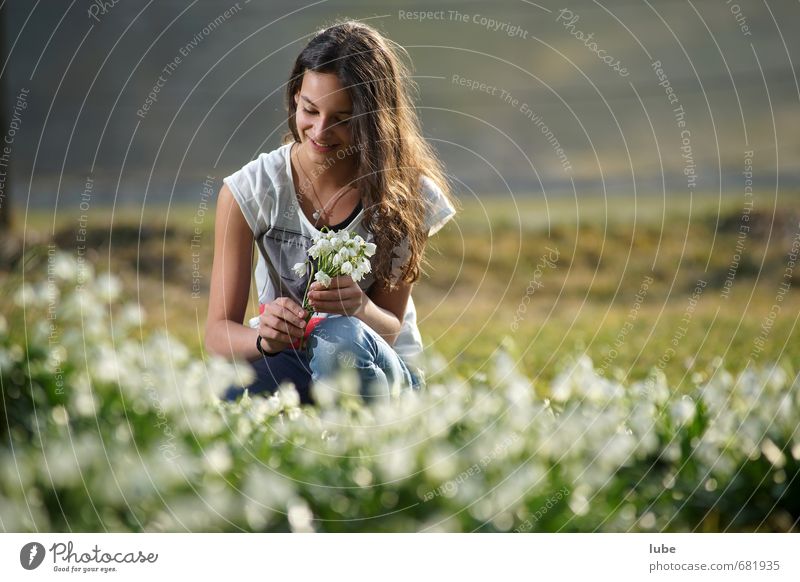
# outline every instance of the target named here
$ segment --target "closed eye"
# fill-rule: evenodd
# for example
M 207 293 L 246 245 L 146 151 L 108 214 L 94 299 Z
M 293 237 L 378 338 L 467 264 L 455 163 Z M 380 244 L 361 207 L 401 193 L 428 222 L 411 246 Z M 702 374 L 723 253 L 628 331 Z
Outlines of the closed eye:
M 306 113 L 310 115 L 314 115 L 318 114 L 318 111 L 310 110 L 304 107 L 303 110 Z M 350 122 L 352 118 L 349 118 L 345 119 L 339 120 L 339 123 L 346 124 Z

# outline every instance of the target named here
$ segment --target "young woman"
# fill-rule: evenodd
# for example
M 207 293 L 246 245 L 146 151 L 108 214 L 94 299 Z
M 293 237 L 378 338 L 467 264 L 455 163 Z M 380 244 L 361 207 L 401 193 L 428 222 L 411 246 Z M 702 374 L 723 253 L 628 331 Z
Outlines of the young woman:
M 417 359 L 422 350 L 410 288 L 419 276 L 425 241 L 456 213 L 440 163 L 422 136 L 409 91 L 413 86 L 408 71 L 389 42 L 371 26 L 347 20 L 317 33 L 298 56 L 286 87 L 289 130 L 281 147 L 261 155 L 224 180 L 217 204 L 215 244 L 205 342 L 208 351 L 233 359 L 247 359 L 255 369 L 257 379 L 248 387 L 231 387 L 225 396 L 233 400 L 247 388 L 251 393 L 274 392 L 282 381 L 294 382 L 303 402 L 313 402 L 309 387 L 315 382 L 346 366 L 357 370 L 364 399 L 383 398 L 423 382 Z M 324 317 L 308 334 L 302 302 L 308 280 L 297 276 L 291 267 L 306 260 L 313 236 L 324 227 L 357 233 L 377 247 L 370 272 L 356 284 L 350 276 L 335 277 L 327 289 L 313 282 L 308 297 L 313 308 Z M 255 278 L 261 314 L 243 325 L 248 300 L 254 242 L 259 252 Z M 295 349 L 306 332 L 303 349 Z

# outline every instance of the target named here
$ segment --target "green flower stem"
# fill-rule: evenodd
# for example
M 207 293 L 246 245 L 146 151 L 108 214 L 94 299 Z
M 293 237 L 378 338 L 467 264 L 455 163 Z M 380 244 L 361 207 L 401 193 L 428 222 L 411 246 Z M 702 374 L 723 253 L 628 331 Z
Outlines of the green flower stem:
M 311 262 L 311 270 L 304 295 L 303 299 L 303 303 L 302 307 L 304 308 L 306 314 L 304 318 L 305 323 L 306 327 L 312 315 L 313 311 L 308 301 L 308 295 L 311 283 L 313 279 L 314 273 L 314 266 Z M 299 350 L 304 350 L 305 336 L 304 334 L 301 338 L 299 346 Z M 305 333 L 305 326 L 304 331 Z
M 309 317 L 311 313 L 310 309 L 311 309 L 310 305 L 308 301 L 308 295 L 310 288 L 311 283 L 315 274 L 314 267 L 313 263 L 311 263 L 311 270 L 304 295 L 303 300 L 303 307 L 306 311 Z

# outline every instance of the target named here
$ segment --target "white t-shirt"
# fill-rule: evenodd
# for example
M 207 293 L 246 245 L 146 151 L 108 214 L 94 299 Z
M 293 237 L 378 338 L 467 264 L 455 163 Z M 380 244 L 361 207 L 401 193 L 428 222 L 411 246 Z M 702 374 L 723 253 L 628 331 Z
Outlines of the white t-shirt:
M 312 236 L 320 232 L 309 221 L 299 206 L 292 177 L 290 154 L 292 142 L 267 153 L 263 153 L 236 172 L 224 178 L 224 183 L 229 187 L 254 235 L 259 255 L 254 275 L 260 304 L 268 303 L 281 296 L 289 297 L 301 305 L 308 278 L 299 278 L 292 270 L 292 266 L 307 259 L 307 250 L 313 244 Z M 423 348 L 416 320 L 416 312 L 413 299 L 409 297 L 402 327 L 393 347 L 407 364 L 418 365 L 417 359 Z M 427 211 L 425 221 L 430 237 L 455 215 L 455 210 L 432 180 L 422 176 L 422 190 L 426 198 Z M 346 228 L 350 231 L 359 234 L 370 243 L 375 239 L 362 223 L 364 213 L 363 208 Z M 375 281 L 374 273 L 369 273 L 358 284 L 366 293 Z M 250 327 L 258 327 L 258 316 L 249 321 Z M 395 254 L 396 260 L 402 260 L 400 252 Z

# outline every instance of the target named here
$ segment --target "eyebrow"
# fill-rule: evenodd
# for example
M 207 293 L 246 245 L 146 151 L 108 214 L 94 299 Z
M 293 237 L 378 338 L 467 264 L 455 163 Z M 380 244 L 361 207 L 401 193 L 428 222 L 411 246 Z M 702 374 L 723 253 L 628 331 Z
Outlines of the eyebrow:
M 317 107 L 315 103 L 305 96 L 301 94 L 301 98 L 308 103 L 315 107 Z M 338 114 L 345 114 L 350 115 L 353 113 L 350 111 L 339 111 Z

